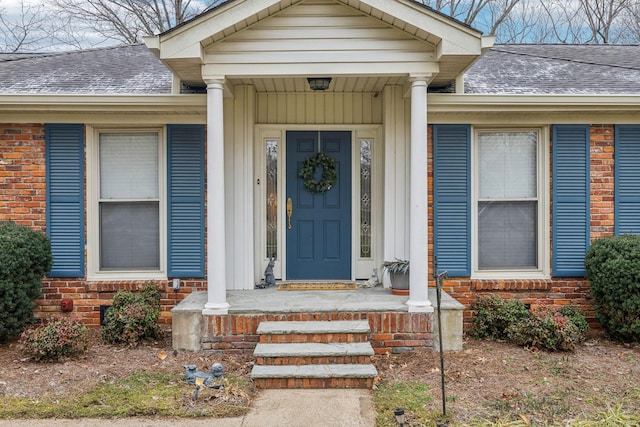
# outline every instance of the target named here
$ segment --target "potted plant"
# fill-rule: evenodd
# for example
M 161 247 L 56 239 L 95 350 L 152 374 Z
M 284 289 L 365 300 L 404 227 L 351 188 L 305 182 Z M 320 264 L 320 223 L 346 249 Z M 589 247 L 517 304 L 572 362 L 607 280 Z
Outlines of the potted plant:
M 383 267 L 389 274 L 389 281 L 390 279 L 392 293 L 398 295 L 409 295 L 409 274 L 410 266 L 408 260 L 397 259 L 394 261 L 386 261 L 383 263 Z

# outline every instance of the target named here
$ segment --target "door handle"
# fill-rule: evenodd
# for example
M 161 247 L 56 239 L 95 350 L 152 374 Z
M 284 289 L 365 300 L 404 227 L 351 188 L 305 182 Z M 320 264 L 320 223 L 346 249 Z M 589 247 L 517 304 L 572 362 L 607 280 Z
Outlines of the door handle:
M 293 211 L 293 205 L 292 198 L 289 197 L 287 200 L 286 205 L 286 212 L 288 219 L 288 229 L 292 229 L 291 218 Z

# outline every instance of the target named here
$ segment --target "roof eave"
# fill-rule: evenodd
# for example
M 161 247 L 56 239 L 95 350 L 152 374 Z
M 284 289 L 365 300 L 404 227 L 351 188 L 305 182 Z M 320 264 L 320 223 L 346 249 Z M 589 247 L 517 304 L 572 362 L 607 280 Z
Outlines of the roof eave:
M 559 108 L 585 111 L 611 109 L 640 111 L 640 94 L 624 95 L 593 94 L 589 95 L 551 95 L 547 94 L 531 95 L 507 94 L 429 94 L 428 100 L 430 111 L 484 111 L 499 112 L 503 110 L 516 111 L 553 111 Z M 206 98 L 202 95 L 107 95 L 85 94 L 81 95 L 19 94 L 0 94 L 0 112 L 21 111 L 67 111 L 74 110 L 97 111 L 122 111 L 123 107 L 126 111 L 148 111 L 151 106 L 156 112 L 173 111 L 177 109 L 206 107 Z
M 640 111 L 640 94 L 626 95 L 617 95 L 597 94 L 587 95 L 543 94 L 524 95 L 516 94 L 430 94 L 428 98 L 430 111 L 465 112 L 520 112 L 579 111 L 587 112 L 591 111 L 612 110 Z

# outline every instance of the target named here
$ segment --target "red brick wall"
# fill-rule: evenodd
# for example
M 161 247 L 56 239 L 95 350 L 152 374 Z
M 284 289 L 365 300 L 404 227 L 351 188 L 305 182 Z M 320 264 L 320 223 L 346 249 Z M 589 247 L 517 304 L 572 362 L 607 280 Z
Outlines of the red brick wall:
M 61 278 L 52 279 L 46 277 L 42 284 L 42 297 L 36 301 L 36 317 L 43 318 L 66 316 L 71 316 L 83 319 L 86 324 L 93 327 L 98 327 L 100 320 L 100 305 L 111 305 L 113 297 L 118 290 L 137 291 L 143 288 L 150 281 L 89 282 L 83 279 L 71 278 L 67 279 Z M 160 304 L 162 311 L 159 322 L 166 324 L 171 323 L 171 315 L 170 310 L 194 290 L 206 291 L 206 283 L 201 279 L 181 279 L 181 286 L 178 292 L 173 291 L 171 282 L 165 281 L 154 281 L 162 293 Z M 74 309 L 72 313 L 63 313 L 60 308 L 60 303 L 63 298 L 73 299 Z
M 251 314 L 235 314 L 206 316 L 203 325 L 202 349 L 206 351 L 232 353 L 252 352 L 259 340 L 257 333 L 258 324 L 263 321 L 331 321 L 354 320 L 368 320 L 371 331 L 369 340 L 376 354 L 400 353 L 418 348 L 433 348 L 432 332 L 433 313 L 381 312 L 329 312 L 324 313 Z
M 453 278 L 444 283 L 443 289 L 468 308 L 470 304 L 478 298 L 491 295 L 497 295 L 503 298 L 515 298 L 532 305 L 543 304 L 558 306 L 572 304 L 585 311 L 592 326 L 597 326 L 589 295 L 590 290 L 588 281 L 583 279 L 563 278 L 552 278 L 548 280 L 472 280 L 468 278 Z M 614 125 L 592 125 L 590 133 L 591 190 L 591 240 L 613 235 L 614 225 Z M 429 137 L 429 238 L 430 244 L 429 249 L 430 257 L 433 252 L 432 239 L 433 196 L 432 173 L 432 154 L 433 142 L 430 128 Z M 471 313 L 465 309 L 464 318 L 465 328 L 470 325 Z M 436 286 L 432 281 L 429 286 Z
M 44 230 L 46 222 L 45 217 L 46 202 L 44 124 L 14 124 L 0 123 L 0 222 L 9 220 L 40 230 Z
M 591 153 L 590 157 L 591 165 L 591 179 L 590 186 L 591 196 L 590 200 L 591 206 L 591 241 L 601 238 L 614 235 L 614 125 L 591 125 Z

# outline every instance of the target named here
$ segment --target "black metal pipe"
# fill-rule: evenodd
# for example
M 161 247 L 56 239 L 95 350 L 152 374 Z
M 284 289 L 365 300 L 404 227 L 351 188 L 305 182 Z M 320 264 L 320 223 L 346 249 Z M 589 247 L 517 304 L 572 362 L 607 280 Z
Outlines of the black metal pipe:
M 436 283 L 437 310 L 438 322 L 438 336 L 440 355 L 441 386 L 442 398 L 442 411 L 443 417 L 446 417 L 446 400 L 445 385 L 444 356 L 441 315 L 441 301 L 442 281 L 448 276 L 448 272 L 438 273 L 438 268 L 437 259 L 434 255 L 434 264 L 433 273 Z

